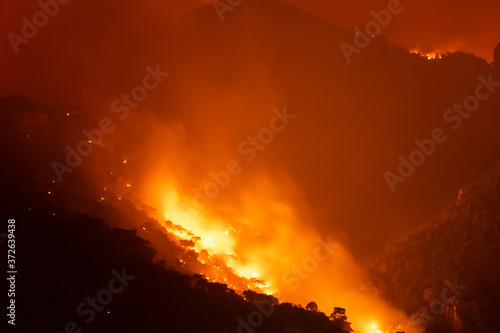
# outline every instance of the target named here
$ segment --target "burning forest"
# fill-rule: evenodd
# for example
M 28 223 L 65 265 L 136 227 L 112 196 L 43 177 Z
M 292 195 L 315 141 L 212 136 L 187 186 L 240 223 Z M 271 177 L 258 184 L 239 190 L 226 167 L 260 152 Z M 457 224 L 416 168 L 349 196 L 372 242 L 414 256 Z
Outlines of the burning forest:
M 116 2 L 46 0 L 25 2 L 6 1 L 3 5 L 0 80 L 3 227 L 0 231 L 0 247 L 4 254 L 4 332 L 118 332 L 247 333 L 260 332 L 343 333 L 497 332 L 499 325 L 500 203 L 500 30 L 496 29 L 499 3 L 408 1 L 367 1 L 239 0 L 141 1 Z

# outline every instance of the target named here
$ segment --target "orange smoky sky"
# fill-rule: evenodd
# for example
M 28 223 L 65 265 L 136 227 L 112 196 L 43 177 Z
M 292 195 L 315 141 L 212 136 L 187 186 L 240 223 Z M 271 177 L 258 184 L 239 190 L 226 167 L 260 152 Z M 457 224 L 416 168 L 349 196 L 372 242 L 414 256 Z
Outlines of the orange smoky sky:
M 381 32 L 387 37 L 390 43 L 410 49 L 417 49 L 422 52 L 443 51 L 455 51 L 459 50 L 469 53 L 473 53 L 492 62 L 492 50 L 500 40 L 500 29 L 498 29 L 498 16 L 500 12 L 500 2 L 493 0 L 476 1 L 464 0 L 457 1 L 447 0 L 442 1 L 422 0 L 402 0 L 403 11 L 392 19 L 391 23 Z M 347 27 L 355 25 L 363 26 L 369 21 L 373 19 L 369 12 L 386 9 L 388 1 L 384 0 L 366 1 L 353 1 L 343 0 L 339 1 L 321 0 L 308 1 L 302 0 L 287 0 L 286 2 L 297 6 L 340 27 Z
M 426 0 L 402 0 L 400 2 L 404 9 L 399 15 L 394 16 L 390 24 L 381 32 L 392 44 L 425 53 L 437 50 L 441 52 L 460 50 L 469 53 L 473 53 L 485 59 L 489 62 L 493 61 L 492 50 L 500 40 L 500 29 L 498 29 L 498 16 L 500 12 L 500 2 L 493 0 L 476 1 L 466 0 L 455 1 L 451 0 L 438 1 Z M 315 15 L 338 27 L 351 27 L 356 25 L 363 26 L 373 18 L 369 12 L 382 10 L 387 8 L 388 0 L 359 1 L 339 0 L 283 0 L 281 1 L 298 7 Z M 185 2 L 186 8 L 191 8 L 197 4 L 202 5 L 211 1 L 205 0 Z
M 498 16 L 500 12 L 500 2 L 493 0 L 472 1 L 468 0 L 445 0 L 441 1 L 425 0 L 402 0 L 400 2 L 404 9 L 399 15 L 393 17 L 392 23 L 381 32 L 387 37 L 390 43 L 413 50 L 416 49 L 424 53 L 438 50 L 443 52 L 460 50 L 469 53 L 473 53 L 485 59 L 489 62 L 493 62 L 492 51 L 500 40 L 500 29 L 498 29 Z M 373 10 L 378 11 L 387 8 L 388 0 L 359 1 L 339 0 L 283 0 L 281 1 L 298 7 L 326 20 L 337 27 L 349 27 L 357 25 L 362 26 L 374 18 L 369 13 Z M 189 10 L 213 2 L 212 0 L 191 0 L 182 2 L 172 1 L 166 1 L 172 14 L 185 10 Z
M 382 35 L 386 36 L 391 44 L 426 53 L 436 51 L 442 52 L 459 50 L 475 54 L 492 63 L 492 50 L 500 40 L 500 31 L 497 19 L 500 12 L 500 2 L 494 0 L 472 1 L 463 0 L 459 1 L 404 0 L 400 2 L 404 9 L 400 14 L 393 16 L 390 24 L 383 28 Z M 83 28 L 91 34 L 96 27 L 102 25 L 102 21 L 107 20 L 112 16 L 120 16 L 115 7 L 122 8 L 123 19 L 116 22 L 116 27 L 125 24 L 136 24 L 141 20 L 151 20 L 149 9 L 154 8 L 158 19 L 168 20 L 184 12 L 212 3 L 214 0 L 204 0 L 168 1 L 151 0 L 139 5 L 127 5 L 115 6 L 111 3 L 101 3 L 97 6 L 90 6 L 81 13 L 77 11 L 82 9 L 73 0 L 59 9 L 66 12 L 66 19 L 58 16 L 52 18 L 44 30 L 55 29 L 71 16 L 71 11 L 75 15 L 92 14 L 96 22 L 86 22 Z M 338 27 L 349 28 L 356 25 L 363 26 L 374 18 L 370 14 L 371 10 L 379 11 L 387 8 L 387 0 L 364 1 L 300 0 L 283 0 L 283 2 L 296 6 L 315 15 Z M 22 24 L 21 20 L 22 16 L 30 17 L 40 8 L 36 1 L 19 1 L 7 0 L 1 3 L 1 17 L 0 34 L 5 37 L 0 44 L 0 52 L 4 61 L 15 60 L 12 48 L 6 36 L 11 31 L 18 33 Z M 35 42 L 31 44 L 39 44 L 43 41 Z M 2 65 L 1 70 L 5 70 Z

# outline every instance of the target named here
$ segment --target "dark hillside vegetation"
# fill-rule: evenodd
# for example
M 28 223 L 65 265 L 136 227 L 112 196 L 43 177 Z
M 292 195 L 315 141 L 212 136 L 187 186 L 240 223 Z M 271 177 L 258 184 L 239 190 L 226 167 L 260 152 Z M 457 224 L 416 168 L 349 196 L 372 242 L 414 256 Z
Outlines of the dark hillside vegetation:
M 462 189 L 455 205 L 448 208 L 439 220 L 408 237 L 405 241 L 396 243 L 375 261 L 369 272 L 373 284 L 387 300 L 411 314 L 417 312 L 415 319 L 424 318 L 424 313 L 421 309 L 429 308 L 430 303 L 435 299 L 440 299 L 442 290 L 448 287 L 444 280 L 466 287 L 455 300 L 446 305 L 446 309 L 429 323 L 428 332 L 497 332 L 500 322 L 497 310 L 500 306 L 500 243 L 500 166 L 495 166 L 482 179 Z

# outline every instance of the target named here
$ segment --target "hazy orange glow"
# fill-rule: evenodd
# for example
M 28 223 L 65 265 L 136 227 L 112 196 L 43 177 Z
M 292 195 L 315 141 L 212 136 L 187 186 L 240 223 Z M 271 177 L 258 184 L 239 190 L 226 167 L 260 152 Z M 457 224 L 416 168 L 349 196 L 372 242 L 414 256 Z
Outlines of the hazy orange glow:
M 197 207 L 189 190 L 185 193 L 180 190 L 184 171 L 190 169 L 188 161 L 175 160 L 176 168 L 168 168 L 170 158 L 166 156 L 156 169 L 150 169 L 147 179 L 142 181 L 138 194 L 148 205 L 157 208 L 156 218 L 161 221 L 170 220 L 165 225 L 166 229 L 180 239 L 192 240 L 200 262 L 209 266 L 204 273 L 210 280 L 227 284 L 239 292 L 249 289 L 277 295 L 282 302 L 286 301 L 304 305 L 311 301 L 316 301 L 321 311 L 330 314 L 335 306 L 347 307 L 349 321 L 355 323 L 354 328 L 360 332 L 373 333 L 373 323 L 390 331 L 406 320 L 405 315 L 372 296 L 364 284 L 362 271 L 348 250 L 340 244 L 325 262 L 319 262 L 316 270 L 308 274 L 307 278 L 301 280 L 297 288 L 283 275 L 295 265 L 301 266 L 304 259 L 313 255 L 313 251 L 318 245 L 317 237 L 336 236 L 332 231 L 321 234 L 313 228 L 315 214 L 294 182 L 288 176 L 271 179 L 264 171 L 254 174 L 254 181 L 241 187 L 224 189 L 232 194 L 229 198 L 216 198 L 214 207 L 206 208 Z M 224 263 L 234 273 L 247 281 L 244 285 L 227 274 L 227 270 L 220 270 L 214 263 L 218 258 L 224 258 Z
M 95 0 L 86 11 L 96 22 L 88 28 L 78 20 L 82 4 L 72 2 L 15 57 L 10 45 L 0 44 L 0 49 L 10 64 L 0 64 L 1 73 L 9 82 L 0 81 L 1 94 L 28 94 L 32 99 L 64 106 L 60 114 L 66 121 L 80 116 L 84 127 L 89 130 L 104 117 L 113 118 L 116 128 L 77 169 L 106 191 L 92 198 L 107 205 L 115 193 L 120 204 L 132 202 L 146 216 L 157 221 L 185 254 L 195 259 L 178 258 L 186 272 L 203 274 L 209 280 L 226 284 L 241 294 L 246 289 L 277 295 L 281 301 L 304 305 L 313 300 L 328 316 L 336 306 L 344 308 L 354 330 L 363 333 L 393 333 L 400 329 L 410 333 L 407 314 L 381 300 L 365 276 L 372 252 L 402 238 L 428 217 L 418 205 L 412 191 L 426 187 L 417 195 L 428 198 L 430 180 L 417 186 L 424 171 L 407 182 L 402 190 L 392 197 L 381 175 L 410 144 L 437 126 L 442 126 L 441 117 L 449 102 L 464 94 L 469 72 L 459 73 L 460 81 L 445 69 L 447 54 L 457 51 L 475 51 L 491 62 L 492 40 L 500 36 L 495 25 L 498 16 L 491 14 L 481 24 L 481 34 L 463 27 L 463 37 L 443 33 L 441 18 L 449 20 L 444 4 L 436 14 L 429 11 L 429 24 L 421 23 L 425 8 L 414 1 L 381 33 L 388 42 L 375 38 L 363 54 L 370 66 L 361 61 L 348 67 L 332 37 L 342 40 L 345 28 L 368 21 L 371 9 L 385 8 L 387 1 L 373 3 L 291 0 L 285 1 L 316 14 L 336 26 L 287 7 L 281 22 L 272 13 L 254 28 L 255 7 L 234 9 L 234 21 L 219 22 L 210 4 L 180 20 L 179 14 L 212 1 L 195 0 L 169 5 L 153 0 L 147 8 L 123 5 L 117 14 Z M 112 102 L 143 82 L 145 65 L 157 65 L 173 73 L 135 107 L 130 107 L 128 119 L 118 121 Z M 288 103 L 298 120 L 285 126 L 249 160 L 238 148 L 268 126 L 274 110 Z M 203 206 L 194 194 L 212 180 L 210 175 L 226 168 L 229 161 L 237 161 L 242 171 Z M 18 18 L 34 10 L 30 5 L 13 3 L 1 31 L 4 35 L 19 26 Z M 106 48 L 117 40 L 118 31 L 125 36 L 127 50 Z M 453 161 L 453 157 L 438 154 L 425 168 L 433 169 L 439 161 Z M 132 227 L 144 234 L 150 232 L 142 220 Z M 327 238 L 338 245 L 330 252 L 323 247 Z M 443 65 L 438 80 L 428 67 Z M 407 29 L 398 29 L 405 20 L 418 23 Z M 447 1 L 450 12 L 466 11 Z M 384 65 L 386 53 L 399 60 Z M 35 61 L 39 66 L 32 72 L 23 69 Z M 398 55 L 392 44 L 408 47 Z M 317 260 L 318 247 L 327 258 Z M 260 38 L 278 30 L 268 41 Z M 282 2 L 275 1 L 273 6 L 282 10 Z M 48 51 L 38 51 L 39 45 L 47 45 Z M 295 18 L 309 24 L 296 25 Z M 296 39 L 312 45 L 295 44 Z M 447 184 L 462 185 L 451 179 Z M 476 13 L 486 12 L 480 5 Z M 477 34 L 480 42 L 471 42 Z M 276 46 L 282 41 L 286 48 Z

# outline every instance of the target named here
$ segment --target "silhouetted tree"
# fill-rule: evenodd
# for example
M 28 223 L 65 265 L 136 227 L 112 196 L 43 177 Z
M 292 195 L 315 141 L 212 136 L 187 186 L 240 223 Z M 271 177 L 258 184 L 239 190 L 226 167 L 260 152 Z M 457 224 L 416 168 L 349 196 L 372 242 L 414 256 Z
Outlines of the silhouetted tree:
M 350 327 L 351 322 L 347 322 L 346 310 L 344 308 L 336 307 L 335 307 L 333 312 L 330 316 L 330 320 L 338 327 L 346 331 L 351 332 L 352 330 L 351 325 Z
M 318 307 L 316 303 L 312 301 L 307 304 L 305 309 L 311 311 L 318 311 Z

